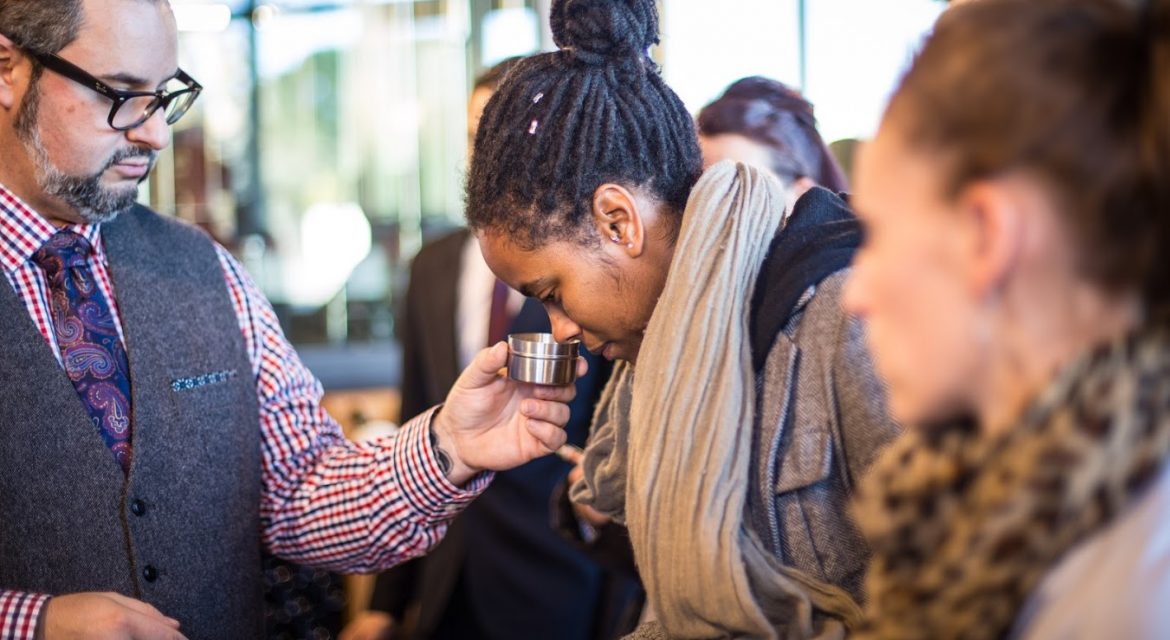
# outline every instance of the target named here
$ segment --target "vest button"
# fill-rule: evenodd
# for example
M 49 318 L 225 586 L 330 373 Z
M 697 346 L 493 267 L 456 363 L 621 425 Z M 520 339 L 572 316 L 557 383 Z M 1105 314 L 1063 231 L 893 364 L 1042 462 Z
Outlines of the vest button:
M 129 506 L 131 513 L 136 516 L 143 516 L 146 512 L 146 505 L 144 501 L 140 499 L 134 499 Z
M 158 576 L 158 572 L 156 568 L 152 565 L 146 565 L 143 570 L 143 576 L 146 581 L 152 583 L 157 580 Z

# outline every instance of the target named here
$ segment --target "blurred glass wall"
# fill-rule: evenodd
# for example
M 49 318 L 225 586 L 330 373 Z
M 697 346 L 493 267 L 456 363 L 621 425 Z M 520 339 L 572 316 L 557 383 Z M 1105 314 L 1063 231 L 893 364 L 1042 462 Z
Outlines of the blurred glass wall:
M 551 48 L 545 0 L 172 0 L 180 26 L 180 64 L 206 87 L 192 114 L 178 123 L 172 144 L 149 183 L 148 197 L 153 207 L 204 227 L 238 256 L 277 308 L 287 334 L 304 352 L 333 354 L 341 368 L 361 377 L 350 356 L 369 355 L 385 373 L 392 349 L 395 307 L 406 283 L 406 265 L 425 238 L 461 222 L 461 188 L 466 152 L 466 98 L 475 73 L 504 57 Z M 667 0 L 662 2 L 662 45 L 653 52 L 669 82 L 694 112 L 744 75 L 766 74 L 803 89 L 816 105 L 826 139 L 869 136 L 897 76 L 944 4 L 933 0 Z M 395 381 L 391 371 L 386 379 L 349 381 L 346 386 L 368 386 Z

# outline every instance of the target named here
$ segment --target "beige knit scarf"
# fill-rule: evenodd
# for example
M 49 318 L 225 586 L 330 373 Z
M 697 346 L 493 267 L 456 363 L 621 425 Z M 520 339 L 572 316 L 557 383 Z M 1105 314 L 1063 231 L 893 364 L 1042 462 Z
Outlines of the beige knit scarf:
M 1014 428 L 1000 436 L 988 436 L 969 424 L 909 430 L 881 455 L 859 489 L 857 518 L 874 551 L 866 584 L 866 623 L 856 637 L 904 640 L 989 639 L 1006 637 L 1032 591 L 1072 547 L 1107 526 L 1138 498 L 1170 457 L 1170 333 L 1154 329 L 1102 346 L 1065 369 L 1036 400 Z
M 584 463 L 585 479 L 573 487 L 572 498 L 626 523 L 650 603 L 669 636 L 688 638 L 739 636 L 770 638 L 840 637 L 843 631 L 840 621 L 821 626 L 813 611 L 827 611 L 842 619 L 861 614 L 846 593 L 781 565 L 750 531 L 744 514 L 748 494 L 755 400 L 748 330 L 749 308 L 756 276 L 785 211 L 782 190 L 773 179 L 747 166 L 724 161 L 708 170 L 692 191 L 665 287 L 647 328 L 634 375 L 632 366 L 619 364 L 600 401 Z

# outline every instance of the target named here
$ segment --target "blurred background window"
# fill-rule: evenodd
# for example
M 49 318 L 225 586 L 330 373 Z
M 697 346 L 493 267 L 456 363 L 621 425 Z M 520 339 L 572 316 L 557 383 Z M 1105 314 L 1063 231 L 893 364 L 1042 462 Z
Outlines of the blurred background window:
M 460 223 L 466 150 L 466 100 L 475 73 L 506 57 L 553 48 L 547 25 L 548 0 L 172 0 L 181 30 L 181 64 L 206 87 L 192 114 L 180 122 L 147 190 L 150 205 L 203 227 L 238 256 L 274 304 L 288 335 L 328 389 L 396 386 L 398 380 L 394 320 L 409 261 L 425 239 Z M 669 83 L 694 113 L 740 76 L 766 75 L 802 89 L 815 105 L 825 140 L 868 137 L 901 70 L 945 4 L 934 0 L 728 0 L 662 2 L 662 43 L 653 53 Z

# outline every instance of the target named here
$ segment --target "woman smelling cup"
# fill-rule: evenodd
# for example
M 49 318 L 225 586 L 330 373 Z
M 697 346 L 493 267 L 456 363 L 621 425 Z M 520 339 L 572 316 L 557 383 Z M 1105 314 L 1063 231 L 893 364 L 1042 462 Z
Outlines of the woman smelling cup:
M 846 505 L 855 480 L 897 429 L 886 416 L 881 387 L 873 376 L 858 323 L 847 318 L 838 304 L 849 262 L 860 240 L 859 225 L 839 198 L 820 188 L 803 196 L 785 224 L 785 190 L 767 171 L 728 161 L 703 172 L 693 119 L 658 74 L 646 51 L 658 37 L 655 0 L 555 0 L 551 8 L 551 28 L 560 50 L 519 62 L 487 106 L 478 131 L 467 188 L 467 216 L 490 267 L 506 283 L 545 302 L 557 340 L 580 339 L 585 348 L 619 362 L 598 410 L 574 498 L 628 526 L 639 570 L 662 633 L 674 636 L 806 637 L 841 632 L 861 616 L 857 601 L 868 552 L 847 516 Z

